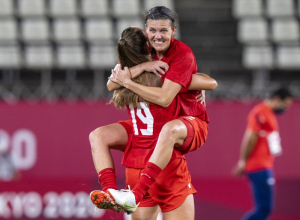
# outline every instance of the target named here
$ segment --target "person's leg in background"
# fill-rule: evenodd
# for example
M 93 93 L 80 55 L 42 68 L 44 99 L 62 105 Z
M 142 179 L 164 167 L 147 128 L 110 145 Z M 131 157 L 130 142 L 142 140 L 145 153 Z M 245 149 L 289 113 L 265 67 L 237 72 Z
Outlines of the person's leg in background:
M 265 169 L 265 170 L 254 172 L 250 172 L 247 174 L 249 179 L 251 183 L 253 196 L 254 196 L 255 208 L 251 211 L 246 214 L 242 219 L 245 220 L 267 220 L 273 208 L 274 187 L 275 181 L 274 177 L 273 172 L 272 170 Z

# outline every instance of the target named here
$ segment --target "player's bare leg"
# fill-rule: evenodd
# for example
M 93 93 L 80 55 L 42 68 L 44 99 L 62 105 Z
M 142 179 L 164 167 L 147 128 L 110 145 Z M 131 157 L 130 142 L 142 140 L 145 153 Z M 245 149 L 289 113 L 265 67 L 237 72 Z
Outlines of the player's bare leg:
M 132 213 L 131 218 L 133 220 L 156 220 L 160 209 L 158 206 L 153 206 L 155 207 L 138 207 L 134 213 Z
M 128 190 L 125 191 L 121 190 L 109 189 L 108 191 L 113 198 L 116 203 L 125 210 L 129 212 L 134 212 L 142 198 L 150 187 L 155 181 L 161 170 L 165 168 L 169 162 L 171 158 L 174 146 L 181 146 L 184 142 L 187 136 L 187 129 L 184 123 L 180 120 L 176 119 L 165 124 L 163 127 L 159 136 L 157 144 L 153 153 L 150 159 L 142 173 L 140 178 L 135 186 L 132 191 Z
M 169 122 L 164 125 L 160 133 L 155 149 L 150 158 L 149 161 L 150 162 L 155 164 L 162 169 L 166 167 L 170 160 L 173 152 L 174 146 L 177 147 L 181 146 L 184 142 L 187 136 L 187 129 L 185 125 L 181 120 L 176 119 L 174 120 Z
M 89 138 L 91 146 L 93 160 L 95 168 L 97 172 L 106 168 L 114 168 L 114 162 L 110 150 L 113 149 L 123 151 L 126 145 L 128 140 L 128 136 L 126 131 L 124 127 L 118 123 L 114 123 L 109 125 L 103 126 L 96 129 L 90 133 Z
M 164 220 L 183 220 L 181 219 L 188 220 L 194 220 L 195 218 L 195 211 L 194 202 L 194 198 L 192 194 L 190 194 L 183 203 L 183 204 L 174 210 L 173 210 L 169 212 L 164 212 L 163 214 Z
M 128 136 L 126 130 L 122 125 L 116 123 L 106 126 L 100 127 L 95 130 L 90 134 L 89 138 L 91 146 L 92 154 L 93 159 L 95 168 L 99 176 L 99 182 L 101 185 L 103 191 L 98 190 L 91 192 L 90 197 L 91 201 L 95 204 L 97 208 L 101 208 L 108 209 L 118 212 L 122 212 L 122 209 L 116 205 L 106 192 L 108 188 L 117 189 L 116 182 L 116 177 L 114 169 L 114 164 L 112 156 L 110 150 L 113 149 L 123 151 L 126 145 L 128 140 Z

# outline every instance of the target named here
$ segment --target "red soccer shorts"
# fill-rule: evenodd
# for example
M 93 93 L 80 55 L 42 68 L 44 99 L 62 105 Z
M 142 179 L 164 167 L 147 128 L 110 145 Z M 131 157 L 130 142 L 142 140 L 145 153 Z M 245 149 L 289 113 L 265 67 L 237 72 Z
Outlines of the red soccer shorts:
M 187 168 L 186 160 L 183 158 L 178 158 L 171 161 L 162 171 L 157 178 L 155 183 L 151 186 L 149 190 L 140 202 L 139 207 L 151 207 L 159 205 L 163 213 L 164 212 L 168 212 L 173 210 L 179 207 L 185 200 L 188 195 L 193 194 L 197 192 L 191 183 L 191 177 L 189 172 Z M 131 168 L 126 167 L 126 184 L 132 190 L 138 180 L 143 169 Z
M 185 125 L 187 129 L 187 136 L 183 145 L 175 149 L 183 153 L 184 154 L 188 153 L 190 151 L 194 151 L 201 147 L 205 142 L 207 138 L 209 128 L 207 122 L 200 119 L 196 117 L 188 116 L 182 116 L 177 118 L 175 118 L 182 121 Z M 124 121 L 119 121 L 118 123 L 120 124 L 126 129 L 128 136 L 133 133 L 133 127 L 132 122 L 131 120 L 128 120 Z
M 118 123 L 122 125 L 125 129 L 128 135 L 128 138 L 133 132 L 133 125 L 131 120 L 126 120 L 122 121 L 118 121 Z
M 196 117 L 188 116 L 182 116 L 177 118 L 178 119 L 182 121 L 185 125 L 187 129 L 187 136 L 184 143 L 180 147 L 176 148 L 176 149 L 184 154 L 188 153 L 190 151 L 194 151 L 201 147 L 205 142 L 207 138 L 208 130 L 208 126 L 207 122 L 200 119 Z

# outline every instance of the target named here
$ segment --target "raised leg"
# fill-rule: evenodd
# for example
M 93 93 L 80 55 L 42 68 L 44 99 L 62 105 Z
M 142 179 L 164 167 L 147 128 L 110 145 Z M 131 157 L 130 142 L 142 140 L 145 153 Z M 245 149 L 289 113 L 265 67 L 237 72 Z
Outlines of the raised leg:
M 149 160 L 149 162 L 153 163 L 160 167 L 162 169 L 164 169 L 170 161 L 174 147 L 175 146 L 176 147 L 181 146 L 184 142 L 187 135 L 187 129 L 184 123 L 180 120 L 176 119 L 165 124 L 162 129 L 159 136 L 155 149 Z
M 90 133 L 89 137 L 94 165 L 97 173 L 102 170 L 106 168 L 114 168 L 114 164 L 112 156 L 110 150 L 113 149 L 123 151 L 126 145 L 128 140 L 128 136 L 125 128 L 121 124 L 116 123 L 104 126 L 103 126 L 96 129 Z

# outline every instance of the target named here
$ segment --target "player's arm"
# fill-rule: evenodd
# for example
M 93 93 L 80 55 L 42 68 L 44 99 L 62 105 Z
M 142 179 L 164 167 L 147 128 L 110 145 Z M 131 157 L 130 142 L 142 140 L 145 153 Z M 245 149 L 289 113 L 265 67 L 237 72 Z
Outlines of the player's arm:
M 107 87 L 108 91 L 113 91 L 119 89 L 121 86 L 114 82 L 109 79 L 108 78 Z
M 247 160 L 253 151 L 253 150 L 258 138 L 258 134 L 252 130 L 248 129 L 247 129 L 244 135 L 241 146 L 240 156 L 240 160 L 245 161 Z
M 110 79 L 114 82 L 125 87 L 138 95 L 144 99 L 150 102 L 158 105 L 164 107 L 166 107 L 171 104 L 171 103 L 174 98 L 178 93 L 180 90 L 182 86 L 179 84 L 172 81 L 168 79 L 165 79 L 165 80 L 162 87 L 150 87 L 139 84 L 132 81 L 129 69 L 125 66 L 124 71 L 114 72 Z
M 244 173 L 246 162 L 253 151 L 253 150 L 258 138 L 258 134 L 254 131 L 250 129 L 247 129 L 245 133 L 242 141 L 240 153 L 240 157 L 238 162 L 235 168 L 234 173 L 236 175 L 241 175 Z
M 138 76 L 143 72 L 145 71 L 143 70 L 145 66 L 146 65 L 141 64 L 130 68 L 130 71 L 132 75 L 131 74 L 131 78 L 134 78 Z M 121 86 L 118 84 L 114 82 L 109 79 L 107 83 L 107 87 L 109 91 L 113 91 L 120 88 Z M 120 64 L 117 64 L 113 70 L 112 69 L 112 73 L 114 71 L 119 71 L 120 67 Z
M 131 78 L 135 78 L 139 76 L 142 73 L 146 71 L 147 72 L 151 72 L 159 76 L 160 77 L 168 71 L 169 67 L 167 63 L 160 61 L 150 61 L 132 67 L 130 68 Z M 113 91 L 120 88 L 121 86 L 118 84 L 114 82 L 109 79 L 107 83 L 107 87 L 109 91 Z M 114 71 L 117 71 L 119 68 L 120 70 L 120 64 L 117 64 L 115 68 L 114 67 Z
M 189 87 L 189 90 L 214 90 L 218 85 L 215 79 L 214 79 L 203 73 L 192 74 L 192 79 L 191 83 Z

